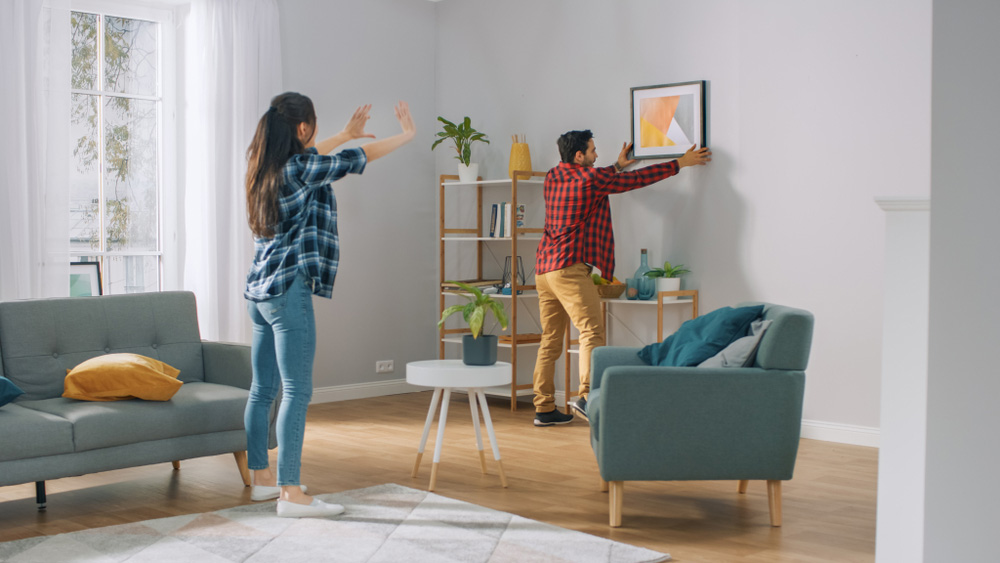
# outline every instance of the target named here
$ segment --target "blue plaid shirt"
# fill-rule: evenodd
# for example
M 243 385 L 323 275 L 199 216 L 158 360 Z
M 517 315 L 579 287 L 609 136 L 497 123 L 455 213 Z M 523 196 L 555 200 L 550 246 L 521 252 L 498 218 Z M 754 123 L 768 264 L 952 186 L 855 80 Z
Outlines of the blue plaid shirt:
M 315 148 L 311 148 L 305 153 L 292 156 L 285 165 L 283 172 L 284 181 L 279 196 L 280 222 L 273 227 L 274 235 L 270 238 L 255 238 L 255 257 L 248 274 L 244 296 L 250 301 L 261 301 L 285 294 L 299 271 L 303 271 L 313 282 L 313 295 L 331 298 L 339 261 L 339 239 L 337 229 L 337 204 L 331 184 L 349 173 L 363 173 L 368 159 L 363 150 L 358 148 L 344 150 L 335 155 L 319 155 Z

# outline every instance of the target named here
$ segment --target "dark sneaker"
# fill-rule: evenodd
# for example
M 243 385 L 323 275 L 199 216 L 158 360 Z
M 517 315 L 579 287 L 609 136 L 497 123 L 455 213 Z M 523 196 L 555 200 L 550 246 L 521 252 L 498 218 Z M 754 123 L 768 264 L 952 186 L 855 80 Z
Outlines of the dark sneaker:
M 572 410 L 578 415 L 585 420 L 589 422 L 589 418 L 586 412 L 587 404 L 586 398 L 580 398 L 575 401 L 570 402 L 570 406 Z
M 570 414 L 566 414 L 561 412 L 557 409 L 550 412 L 540 413 L 536 412 L 534 423 L 535 426 L 549 426 L 559 424 L 565 424 L 571 422 L 574 417 Z

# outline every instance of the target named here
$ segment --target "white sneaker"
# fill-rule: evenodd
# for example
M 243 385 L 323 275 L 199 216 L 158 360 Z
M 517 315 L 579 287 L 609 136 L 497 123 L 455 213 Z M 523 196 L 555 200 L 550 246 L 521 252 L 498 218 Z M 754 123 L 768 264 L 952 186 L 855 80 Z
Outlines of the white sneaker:
M 337 504 L 329 504 L 314 498 L 310 505 L 306 505 L 280 500 L 277 503 L 277 516 L 288 518 L 317 517 L 322 517 L 335 516 L 344 512 L 344 506 Z
M 280 496 L 280 487 L 276 486 L 252 486 L 251 495 L 251 501 L 264 501 L 276 499 Z M 304 485 L 299 486 L 304 494 L 308 488 Z

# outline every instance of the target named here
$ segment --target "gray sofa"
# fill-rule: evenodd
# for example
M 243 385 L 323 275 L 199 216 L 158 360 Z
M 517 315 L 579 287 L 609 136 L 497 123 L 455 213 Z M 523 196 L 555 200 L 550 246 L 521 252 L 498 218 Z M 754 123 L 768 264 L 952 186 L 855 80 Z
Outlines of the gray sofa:
M 0 409 L 0 486 L 35 482 L 40 509 L 45 505 L 44 481 L 134 466 L 170 462 L 177 468 L 180 460 L 233 452 L 245 486 L 250 484 L 243 416 L 252 377 L 249 346 L 201 341 L 195 299 L 191 292 L 162 292 L 83 298 L 25 300 L 0 303 L 0 373 L 26 392 Z M 61 397 L 66 371 L 86 360 L 106 353 L 134 353 L 158 359 L 180 370 L 179 378 L 184 384 L 171 400 L 164 402 L 133 400 L 109 402 L 78 401 Z

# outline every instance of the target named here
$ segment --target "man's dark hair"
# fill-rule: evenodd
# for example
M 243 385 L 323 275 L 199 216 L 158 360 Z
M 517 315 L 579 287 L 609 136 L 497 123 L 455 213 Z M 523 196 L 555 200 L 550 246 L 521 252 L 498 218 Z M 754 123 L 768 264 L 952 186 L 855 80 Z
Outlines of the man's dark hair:
M 589 142 L 593 137 L 591 130 L 584 130 L 582 131 L 570 131 L 559 137 L 557 144 L 562 161 L 566 163 L 573 163 L 575 154 L 578 151 L 586 153 Z

